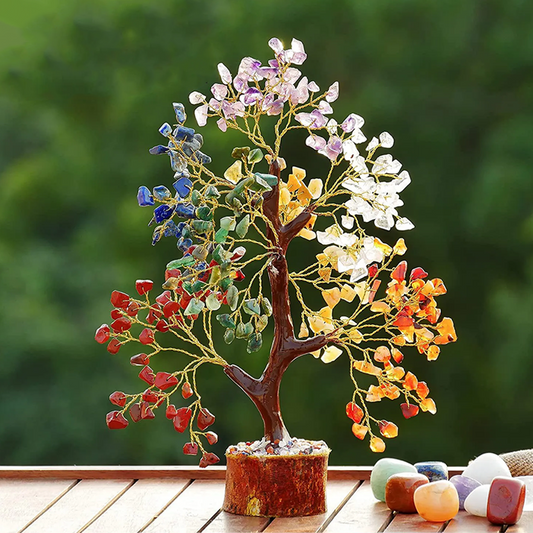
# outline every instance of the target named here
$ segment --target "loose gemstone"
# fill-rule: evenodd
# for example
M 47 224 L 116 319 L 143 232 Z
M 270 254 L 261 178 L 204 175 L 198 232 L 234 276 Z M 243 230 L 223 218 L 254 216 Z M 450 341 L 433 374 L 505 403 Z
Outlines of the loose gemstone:
M 465 500 L 468 496 L 473 490 L 481 485 L 479 482 L 469 477 L 462 475 L 456 475 L 450 478 L 450 482 L 455 486 L 458 493 L 459 499 L 459 506 L 460 510 L 464 510 L 464 504 Z
M 490 522 L 497 525 L 510 524 L 515 524 L 520 520 L 523 510 L 526 494 L 526 487 L 523 481 L 515 478 L 499 477 L 495 477 L 491 483 L 488 497 L 487 516 Z
M 426 476 L 414 473 L 399 473 L 391 475 L 386 483 L 385 492 L 385 500 L 388 507 L 393 511 L 404 513 L 416 513 L 416 508 L 414 501 L 414 494 L 417 488 L 421 486 L 430 483 Z
M 150 366 L 146 366 L 139 372 L 139 377 L 149 385 L 154 385 L 155 381 L 155 375 L 153 371 Z
M 141 332 L 139 336 L 139 341 L 143 344 L 147 345 L 148 344 L 152 344 L 154 341 L 154 333 L 151 329 L 147 328 L 144 328 Z
M 490 486 L 489 484 L 482 484 L 471 491 L 471 492 L 466 498 L 464 502 L 464 509 L 469 513 L 476 516 L 485 517 L 487 516 L 488 497 L 489 496 Z
M 107 351 L 112 354 L 117 354 L 121 346 L 120 340 L 119 342 L 118 339 L 114 338 L 112 339 L 111 339 L 107 346 Z
M 186 455 L 197 455 L 198 451 L 198 445 L 195 443 L 187 442 L 183 447 L 183 453 Z
M 202 408 L 199 413 L 197 418 L 197 422 L 198 428 L 202 431 L 214 423 L 215 417 L 208 409 Z
M 150 191 L 146 186 L 140 186 L 138 190 L 137 199 L 139 206 L 143 207 L 146 206 L 153 206 L 155 203 Z
M 356 423 L 357 423 L 361 422 L 362 418 L 363 418 L 364 414 L 363 410 L 354 402 L 349 402 L 346 407 L 346 413 L 348 417 Z
M 429 480 L 431 482 L 443 480 L 448 480 L 448 469 L 447 465 L 443 462 L 437 461 L 427 461 L 423 462 L 419 462 L 414 465 L 418 472 L 419 473 L 425 475 Z
M 186 430 L 188 426 L 193 413 L 191 409 L 187 407 L 182 407 L 177 410 L 176 415 L 173 419 L 173 422 L 175 430 L 182 433 Z
M 98 343 L 102 344 L 108 341 L 110 337 L 110 329 L 108 325 L 106 324 L 102 324 L 96 331 L 95 335 L 95 339 Z
M 511 477 L 510 471 L 507 465 L 501 457 L 493 453 L 486 453 L 481 455 L 469 463 L 469 464 L 462 474 L 478 481 L 483 485 L 489 485 L 495 477 Z
M 172 387 L 177 385 L 178 381 L 177 377 L 173 375 L 166 372 L 158 372 L 155 377 L 155 385 L 161 390 L 165 390 Z
M 106 415 L 106 423 L 109 429 L 123 429 L 128 426 L 128 422 L 120 411 L 112 411 Z
M 385 501 L 385 487 L 390 475 L 401 473 L 412 473 L 417 474 L 416 468 L 411 464 L 401 460 L 390 458 L 384 458 L 377 461 L 372 470 L 370 480 L 372 491 L 376 499 L 383 502 Z
M 454 485 L 446 480 L 442 480 L 430 483 L 421 486 L 416 489 L 414 495 L 414 501 L 417 512 L 427 521 L 436 522 L 444 522 L 451 519 L 456 516 L 459 510 L 459 497 Z

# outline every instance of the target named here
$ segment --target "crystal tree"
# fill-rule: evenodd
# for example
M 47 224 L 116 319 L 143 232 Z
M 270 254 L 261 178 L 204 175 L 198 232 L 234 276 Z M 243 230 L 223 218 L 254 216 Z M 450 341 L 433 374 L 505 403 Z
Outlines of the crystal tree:
M 336 81 L 324 92 L 297 69 L 307 59 L 303 44 L 295 38 L 287 51 L 276 37 L 268 42 L 275 55 L 266 65 L 250 57 L 243 58 L 234 77 L 224 64 L 217 65 L 221 81 L 211 86 L 212 98 L 195 91 L 189 97 L 199 127 L 214 117 L 220 131 L 238 130 L 250 145 L 232 149 L 233 162 L 221 177 L 207 167 L 212 159 L 202 151 L 203 136 L 186 125 L 186 110 L 180 102 L 174 104 L 177 125 L 163 124 L 159 131 L 169 142 L 153 147 L 149 153 L 169 155 L 174 176 L 173 191 L 163 185 L 138 190 L 138 204 L 143 207 L 155 206 L 150 224 L 155 224 L 152 245 L 164 237 L 175 238 L 181 257 L 167 263 L 163 291 L 151 300 L 153 281 L 136 281 L 137 298 L 116 290 L 111 295 L 113 323 L 99 327 L 95 336 L 114 355 L 127 343 L 140 343 L 144 351 L 130 358 L 130 363 L 142 367 L 138 376 L 148 387 L 142 392 L 130 394 L 116 391 L 109 398 L 119 409 L 107 414 L 107 425 L 114 430 L 128 426 L 127 414 L 134 421 L 153 418 L 156 409 L 163 407 L 179 433 L 189 430 L 190 438 L 183 451 L 194 456 L 201 450 L 201 467 L 217 462 L 219 458 L 204 447 L 217 441 L 216 433 L 207 430 L 216 418 L 202 403 L 196 373 L 204 363 L 219 365 L 255 404 L 263 419 L 265 442 L 281 444 L 289 438 L 280 412 L 279 389 L 284 372 L 296 358 L 309 354 L 327 364 L 344 355 L 355 390 L 346 408 L 354 436 L 362 440 L 369 434 L 371 450 L 379 453 L 386 448 L 382 437 L 394 438 L 399 430 L 394 423 L 371 416 L 368 403 L 400 398 L 403 417 L 410 418 L 422 411 L 437 412 L 427 385 L 401 366 L 404 348 L 411 346 L 433 362 L 444 344 L 457 340 L 452 320 L 441 316 L 434 298 L 447 292 L 443 282 L 418 267 L 408 272 L 406 261 L 397 261 L 407 250 L 402 237 L 392 246 L 366 233 L 370 222 L 382 230 L 411 230 L 414 224 L 396 212 L 403 204 L 398 194 L 410 184 L 410 176 L 390 154 L 377 154 L 394 146 L 391 134 L 384 132 L 368 141 L 362 131 L 363 118 L 352 112 L 340 123 L 330 117 L 340 89 Z M 322 178 L 307 179 L 304 168 L 288 169 L 282 155 L 282 140 L 293 130 L 307 130 L 306 145 L 329 160 L 329 169 Z M 221 357 L 216 344 L 245 341 L 248 353 L 262 352 L 262 331 L 273 322 L 273 340 L 263 373 L 258 379 Z M 291 272 L 287 263 L 287 250 L 295 237 L 316 241 L 325 247 L 306 269 Z M 150 366 L 164 350 L 174 352 L 180 370 L 154 372 Z M 326 304 L 320 309 L 309 308 L 304 299 L 309 290 L 319 290 Z M 368 385 L 361 385 L 355 371 L 370 376 Z M 272 143 L 266 141 L 265 122 L 273 129 Z M 180 341 L 165 347 L 162 339 L 170 335 Z M 181 392 L 178 408 L 170 400 L 175 392 Z M 261 251 L 247 258 L 245 245 Z M 297 335 L 292 321 L 296 313 L 300 315 Z M 380 277 L 390 279 L 383 287 Z M 289 286 L 296 296 L 291 302 Z

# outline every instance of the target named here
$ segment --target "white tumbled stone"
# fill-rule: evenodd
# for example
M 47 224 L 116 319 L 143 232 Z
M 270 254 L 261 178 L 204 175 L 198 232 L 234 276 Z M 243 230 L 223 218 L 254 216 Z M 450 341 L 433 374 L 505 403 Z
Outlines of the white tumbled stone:
M 481 455 L 469 463 L 469 464 L 462 474 L 478 481 L 483 485 L 490 484 L 495 477 L 499 476 L 508 477 L 512 477 L 509 469 L 506 463 L 497 455 L 493 453 L 486 453 Z
M 467 512 L 473 515 L 483 517 L 487 516 L 488 497 L 489 495 L 490 485 L 482 485 L 474 489 L 467 497 L 464 502 L 464 507 Z

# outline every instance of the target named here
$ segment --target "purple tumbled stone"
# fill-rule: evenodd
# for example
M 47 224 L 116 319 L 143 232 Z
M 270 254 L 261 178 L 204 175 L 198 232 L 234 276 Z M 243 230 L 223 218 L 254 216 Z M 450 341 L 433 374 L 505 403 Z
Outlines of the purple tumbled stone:
M 467 497 L 473 490 L 482 485 L 478 481 L 471 478 L 467 476 L 461 475 L 455 475 L 449 480 L 455 487 L 458 493 L 459 497 L 459 505 L 461 510 L 464 510 L 464 502 Z

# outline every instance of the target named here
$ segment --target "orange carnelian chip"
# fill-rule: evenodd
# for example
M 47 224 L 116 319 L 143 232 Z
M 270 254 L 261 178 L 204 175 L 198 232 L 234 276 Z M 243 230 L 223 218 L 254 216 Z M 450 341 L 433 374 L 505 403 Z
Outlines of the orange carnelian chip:
M 384 395 L 382 390 L 380 388 L 373 385 L 370 385 L 365 399 L 366 399 L 367 402 L 376 402 L 381 401 Z
M 381 438 L 377 437 L 372 437 L 370 443 L 370 448 L 373 452 L 377 453 L 381 453 L 385 450 L 386 446 L 384 442 Z
M 414 291 L 417 292 L 421 290 L 424 287 L 425 283 L 422 279 L 418 279 L 414 281 L 413 281 L 411 285 Z
M 445 317 L 436 327 L 440 335 L 435 338 L 435 344 L 446 344 L 457 340 L 457 336 L 455 331 L 453 322 L 451 318 Z
M 398 282 L 403 282 L 405 279 L 407 268 L 407 262 L 405 261 L 401 261 L 396 267 L 391 274 L 391 278 L 397 281 Z
M 402 353 L 397 349 L 392 347 L 391 352 L 392 357 L 396 363 L 400 364 L 403 360 L 404 357 Z
M 435 345 L 431 345 L 427 352 L 427 360 L 429 361 L 433 361 L 437 359 L 440 353 L 440 348 Z
M 389 379 L 396 380 L 400 380 L 404 377 L 405 373 L 405 370 L 401 367 L 398 366 L 386 372 Z
M 414 281 L 415 280 L 427 278 L 428 274 L 423 268 L 419 267 L 415 267 L 411 272 L 410 276 L 410 280 Z
M 366 435 L 368 431 L 368 427 L 357 423 L 352 424 L 352 432 L 354 436 L 361 440 L 363 440 Z
M 424 399 L 428 396 L 429 392 L 429 387 L 428 387 L 426 382 L 422 381 L 419 381 L 418 384 L 417 388 L 417 392 L 418 396 L 422 399 Z
M 399 313 L 396 319 L 393 323 L 393 325 L 399 328 L 399 329 L 408 328 L 413 325 L 414 322 L 413 319 L 405 314 Z
M 399 336 L 393 337 L 392 340 L 393 343 L 399 346 L 404 346 L 406 343 L 406 341 L 404 337 L 400 335 Z
M 407 390 L 416 390 L 418 385 L 418 380 L 415 375 L 410 372 L 408 372 L 405 377 L 404 384 L 403 382 L 403 387 Z
M 353 362 L 353 366 L 360 372 L 374 375 L 381 375 L 381 369 L 377 367 L 371 363 L 366 361 L 359 361 L 357 360 Z
M 398 433 L 398 427 L 393 423 L 385 420 L 381 420 L 378 424 L 381 435 L 387 438 L 393 438 L 397 437 Z
M 382 383 L 379 388 L 383 391 L 383 395 L 389 399 L 393 400 L 397 399 L 400 395 L 400 390 L 396 385 L 389 383 Z
M 346 407 L 346 413 L 349 418 L 353 421 L 358 424 L 362 419 L 364 415 L 364 413 L 362 409 L 354 402 L 349 402 Z
M 374 355 L 374 359 L 378 362 L 385 362 L 390 361 L 391 355 L 391 353 L 388 347 L 384 346 L 379 346 L 375 351 Z
M 436 405 L 433 399 L 429 398 L 426 398 L 420 402 L 420 407 L 423 411 L 427 411 L 431 413 L 431 414 L 435 414 L 437 410 Z
M 447 290 L 442 280 L 438 278 L 432 279 L 432 283 L 434 287 L 434 293 L 432 293 L 436 296 L 444 294 L 448 293 L 447 292 Z

